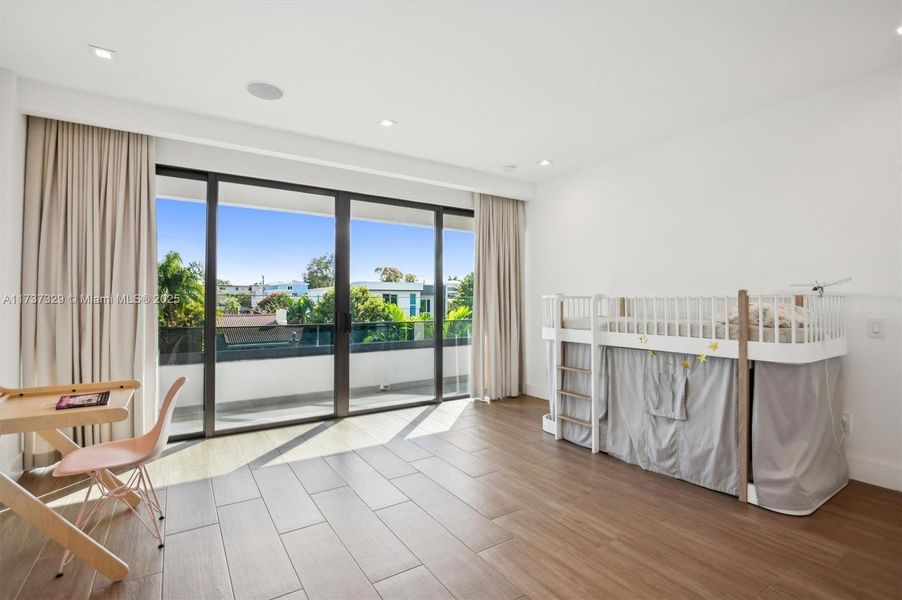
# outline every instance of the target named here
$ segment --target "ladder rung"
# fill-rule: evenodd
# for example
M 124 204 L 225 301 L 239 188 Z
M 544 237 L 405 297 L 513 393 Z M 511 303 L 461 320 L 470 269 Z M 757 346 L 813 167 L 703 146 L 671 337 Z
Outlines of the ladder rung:
M 584 400 L 591 400 L 591 396 L 583 394 L 568 391 L 564 390 L 558 390 L 559 394 L 567 396 Z
M 591 370 L 582 368 L 568 366 L 562 365 L 558 365 L 558 368 L 561 370 L 574 372 L 587 374 L 591 374 Z
M 562 414 L 558 414 L 558 418 L 575 423 L 588 427 L 591 427 L 591 422 L 589 421 L 561 413 Z

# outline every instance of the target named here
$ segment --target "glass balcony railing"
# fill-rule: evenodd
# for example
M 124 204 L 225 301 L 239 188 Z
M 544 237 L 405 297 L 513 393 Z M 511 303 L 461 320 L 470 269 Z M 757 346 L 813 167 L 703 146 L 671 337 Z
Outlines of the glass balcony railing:
M 285 325 L 217 327 L 216 341 L 217 361 L 240 360 L 260 360 L 284 357 L 328 354 L 333 344 L 334 325 L 330 323 Z M 373 352 L 432 347 L 434 339 L 434 322 L 407 322 L 381 321 L 354 323 L 350 334 L 351 352 Z M 199 364 L 203 362 L 203 327 L 159 327 L 160 365 Z M 445 346 L 469 345 L 472 327 L 470 318 L 444 322 L 443 340 Z

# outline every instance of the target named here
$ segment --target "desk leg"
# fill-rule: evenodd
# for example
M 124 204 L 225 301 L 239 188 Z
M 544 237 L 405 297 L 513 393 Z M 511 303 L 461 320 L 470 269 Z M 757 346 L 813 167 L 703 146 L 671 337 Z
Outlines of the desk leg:
M 72 552 L 75 556 L 113 581 L 123 580 L 129 572 L 128 565 L 85 533 L 4 474 L 0 472 L 0 501 L 21 518 Z
M 81 447 L 79 446 L 61 431 L 54 429 L 49 429 L 36 432 L 38 435 L 49 443 L 64 456 Z M 107 487 L 112 489 L 123 485 L 121 481 L 109 470 L 104 470 L 101 475 L 103 482 Z M 140 502 L 140 498 L 133 492 L 131 492 L 122 498 L 132 507 L 137 507 Z

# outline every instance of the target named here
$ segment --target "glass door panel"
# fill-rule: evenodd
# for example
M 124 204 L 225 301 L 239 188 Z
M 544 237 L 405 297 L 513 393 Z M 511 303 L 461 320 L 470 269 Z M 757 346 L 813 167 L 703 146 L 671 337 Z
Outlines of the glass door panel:
M 435 301 L 435 242 L 434 211 L 352 200 L 350 208 L 350 305 L 351 317 L 349 375 L 349 403 L 351 412 L 427 401 L 435 399 L 435 319 L 430 307 Z
M 443 355 L 443 395 L 444 399 L 470 395 L 470 363 L 472 340 L 473 281 L 474 273 L 474 217 L 450 214 L 446 212 L 443 217 L 443 274 L 445 278 L 444 292 Z
M 160 299 L 158 310 L 159 389 L 161 398 L 177 378 L 187 376 L 189 381 L 182 389 L 173 414 L 170 434 L 174 436 L 202 433 L 204 424 L 204 305 L 207 199 L 206 179 L 201 180 L 157 175 L 156 180 L 156 195 L 158 266 L 158 292 Z
M 221 181 L 219 185 L 217 220 L 217 298 L 215 430 L 222 431 L 334 414 L 334 358 L 335 198 L 329 196 Z

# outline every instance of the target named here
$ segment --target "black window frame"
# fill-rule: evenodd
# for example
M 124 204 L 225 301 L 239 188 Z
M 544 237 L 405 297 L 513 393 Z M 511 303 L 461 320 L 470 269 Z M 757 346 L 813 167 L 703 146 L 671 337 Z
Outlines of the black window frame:
M 352 200 L 429 211 L 433 213 L 434 231 L 434 264 L 435 298 L 444 298 L 443 271 L 444 214 L 475 218 L 475 210 L 353 192 L 304 184 L 161 164 L 156 164 L 156 175 L 206 182 L 206 212 L 204 349 L 203 431 L 170 436 L 171 442 L 207 437 L 215 437 L 359 415 L 440 403 L 444 401 L 466 398 L 467 394 L 448 396 L 443 395 L 443 338 L 444 302 L 435 303 L 433 348 L 435 390 L 434 399 L 392 406 L 350 411 L 350 290 L 350 208 Z M 219 288 L 217 281 L 217 235 L 219 183 L 230 183 L 332 197 L 335 202 L 335 314 L 333 412 L 328 414 L 221 430 L 215 428 L 216 352 L 216 307 Z

